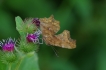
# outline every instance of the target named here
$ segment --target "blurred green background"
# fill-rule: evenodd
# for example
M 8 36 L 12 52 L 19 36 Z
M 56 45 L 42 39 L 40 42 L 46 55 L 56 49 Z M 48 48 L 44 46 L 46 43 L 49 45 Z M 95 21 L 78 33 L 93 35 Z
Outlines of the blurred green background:
M 37 51 L 39 58 L 39 62 L 40 70 L 106 70 L 106 0 L 0 0 L 0 40 L 5 39 L 9 37 L 15 38 L 19 38 L 19 35 L 17 31 L 16 30 L 15 17 L 18 16 L 22 17 L 24 20 L 24 18 L 33 17 L 43 18 L 44 17 L 48 17 L 53 14 L 55 18 L 55 19 L 60 21 L 61 30 L 58 32 L 60 33 L 65 29 L 69 30 L 72 38 L 75 39 L 76 39 L 77 44 L 77 48 L 72 50 L 55 47 L 56 50 L 59 57 L 57 57 L 53 50 L 50 46 L 45 45 L 45 44 L 40 46 L 38 53 Z

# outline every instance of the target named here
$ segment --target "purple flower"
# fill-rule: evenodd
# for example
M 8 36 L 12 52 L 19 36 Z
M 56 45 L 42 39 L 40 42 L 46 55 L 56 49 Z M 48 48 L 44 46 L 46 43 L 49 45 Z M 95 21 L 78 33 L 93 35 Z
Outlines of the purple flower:
M 34 18 L 32 22 L 32 23 L 37 24 L 35 25 L 39 27 L 40 26 L 40 22 L 38 18 Z
M 0 46 L 1 46 L 3 51 L 8 51 L 9 52 L 13 51 L 16 43 L 15 38 L 14 40 L 10 38 L 6 40 L 3 40 L 3 42 L 0 42 Z
M 26 38 L 28 42 L 40 43 L 39 42 L 40 33 L 41 35 L 42 33 L 38 28 L 36 32 L 31 34 L 27 34 Z
M 36 42 L 38 40 L 38 36 L 35 34 L 28 34 L 26 38 L 28 42 Z

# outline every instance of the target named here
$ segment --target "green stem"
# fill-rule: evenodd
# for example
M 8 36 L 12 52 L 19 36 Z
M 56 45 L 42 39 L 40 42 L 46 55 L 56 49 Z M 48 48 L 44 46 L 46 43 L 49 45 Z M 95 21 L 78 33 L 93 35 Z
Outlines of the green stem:
M 11 62 L 9 65 L 9 69 L 7 70 L 11 70 Z
M 19 54 L 21 57 L 21 52 L 18 50 L 16 46 L 15 45 L 15 49 Z
M 19 60 L 15 69 L 15 70 L 19 70 L 19 68 L 21 63 L 24 58 L 24 56 L 22 56 Z

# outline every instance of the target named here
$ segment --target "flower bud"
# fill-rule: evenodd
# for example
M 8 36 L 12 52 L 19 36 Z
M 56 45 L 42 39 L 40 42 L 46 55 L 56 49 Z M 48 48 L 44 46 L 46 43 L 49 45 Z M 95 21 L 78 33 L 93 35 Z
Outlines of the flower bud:
M 38 18 L 34 18 L 32 21 L 32 23 L 34 23 L 38 28 L 40 26 L 40 22 Z
M 26 38 L 28 42 L 36 42 L 38 39 L 37 35 L 35 34 L 28 34 Z
M 14 46 L 15 48 L 16 41 L 10 38 L 6 40 L 3 40 L 3 42 L 0 42 L 0 46 L 1 46 L 3 51 L 6 52 L 10 52 L 14 51 Z
M 16 61 L 17 56 L 16 55 L 14 52 L 15 49 L 14 48 L 16 44 L 15 38 L 14 40 L 11 38 L 10 38 L 6 40 L 3 40 L 3 42 L 0 41 L 0 45 L 2 48 L 2 52 L 1 50 L 2 54 L 1 52 L 1 57 L 0 57 L 3 63 L 7 64 L 12 63 L 15 61 Z

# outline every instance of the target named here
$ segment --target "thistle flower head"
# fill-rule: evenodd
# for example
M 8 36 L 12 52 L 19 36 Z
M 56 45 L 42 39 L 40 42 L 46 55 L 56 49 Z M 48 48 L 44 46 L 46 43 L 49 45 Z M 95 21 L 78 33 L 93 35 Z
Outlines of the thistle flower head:
M 9 52 L 14 51 L 14 49 L 16 42 L 14 38 L 14 40 L 11 38 L 10 38 L 6 40 L 3 40 L 3 42 L 0 42 L 0 46 L 1 46 L 3 51 L 8 51 Z
M 40 22 L 38 18 L 34 18 L 32 21 L 32 23 L 33 23 L 37 26 L 39 27 L 40 26 Z
M 27 37 L 26 38 L 28 42 L 36 42 L 38 40 L 38 36 L 35 34 L 27 34 Z
M 27 34 L 26 38 L 28 42 L 34 42 L 34 43 L 38 42 L 39 37 L 41 33 L 40 29 L 39 31 L 38 29 L 35 33 L 31 34 Z

